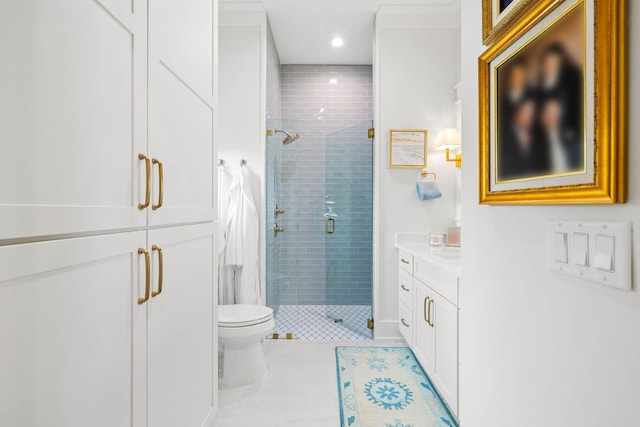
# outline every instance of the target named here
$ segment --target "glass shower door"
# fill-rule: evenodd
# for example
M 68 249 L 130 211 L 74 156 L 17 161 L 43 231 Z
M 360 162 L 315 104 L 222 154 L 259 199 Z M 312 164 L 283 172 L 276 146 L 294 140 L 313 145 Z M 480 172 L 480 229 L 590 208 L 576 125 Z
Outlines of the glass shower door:
M 266 135 L 266 223 L 266 304 L 273 309 L 276 323 L 273 333 L 280 339 L 286 339 L 288 335 L 296 339 L 299 333 L 298 281 L 297 261 L 298 245 L 298 173 L 297 160 L 299 153 L 295 146 L 286 146 L 282 144 L 283 136 L 280 132 Z M 293 129 L 297 124 L 275 119 L 267 119 L 268 130 L 283 129 Z
M 373 139 L 369 137 L 368 131 L 372 126 L 372 122 L 368 121 L 327 136 L 326 141 L 326 159 L 325 208 L 323 213 L 325 229 L 326 267 L 326 315 L 330 318 L 364 337 L 372 338 L 372 317 L 373 281 Z

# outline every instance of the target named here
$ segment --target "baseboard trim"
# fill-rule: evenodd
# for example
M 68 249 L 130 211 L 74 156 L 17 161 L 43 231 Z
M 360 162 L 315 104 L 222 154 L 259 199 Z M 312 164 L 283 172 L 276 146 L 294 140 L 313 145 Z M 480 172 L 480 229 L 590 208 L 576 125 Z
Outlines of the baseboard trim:
M 397 320 L 375 320 L 374 339 L 376 341 L 396 341 L 403 338 L 401 334 L 400 334 L 398 322 Z

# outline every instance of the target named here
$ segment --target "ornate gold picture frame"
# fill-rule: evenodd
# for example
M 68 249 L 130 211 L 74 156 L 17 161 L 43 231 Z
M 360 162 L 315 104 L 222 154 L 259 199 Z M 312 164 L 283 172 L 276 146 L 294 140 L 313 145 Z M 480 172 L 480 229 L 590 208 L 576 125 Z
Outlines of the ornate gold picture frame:
M 589 204 L 622 203 L 626 202 L 626 0 L 595 1 L 587 0 L 540 1 L 502 36 L 479 58 L 480 188 L 480 204 Z
M 532 8 L 541 3 L 541 0 L 482 0 L 483 12 L 483 43 L 488 46 L 510 29 L 516 23 Z M 557 3 L 563 0 L 554 0 L 546 3 Z M 538 11 L 535 16 L 539 16 L 542 14 Z

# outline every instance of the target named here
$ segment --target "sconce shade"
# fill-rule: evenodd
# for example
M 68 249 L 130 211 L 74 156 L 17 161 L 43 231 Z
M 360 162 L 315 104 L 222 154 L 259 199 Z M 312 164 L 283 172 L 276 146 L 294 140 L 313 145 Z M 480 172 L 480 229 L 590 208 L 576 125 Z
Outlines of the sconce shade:
M 435 141 L 435 148 L 439 150 L 452 149 L 458 148 L 461 144 L 460 136 L 458 131 L 454 128 L 443 128 L 438 134 Z

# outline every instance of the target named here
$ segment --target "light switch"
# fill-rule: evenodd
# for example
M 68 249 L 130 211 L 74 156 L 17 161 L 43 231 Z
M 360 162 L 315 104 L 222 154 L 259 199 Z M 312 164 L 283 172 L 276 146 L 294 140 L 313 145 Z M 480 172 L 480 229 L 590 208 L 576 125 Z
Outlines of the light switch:
M 573 264 L 586 267 L 588 266 L 589 252 L 589 234 L 587 233 L 574 232 L 573 235 L 572 260 Z
M 554 232 L 552 246 L 553 244 L 553 252 L 554 260 L 560 263 L 567 264 L 568 262 L 567 234 L 568 233 L 562 232 Z
M 547 223 L 547 264 L 550 271 L 567 278 L 574 279 L 579 282 L 586 281 L 599 284 L 607 287 L 629 291 L 633 289 L 632 258 L 632 246 L 633 236 L 632 223 L 628 221 L 597 221 L 569 220 L 552 220 Z
M 595 268 L 604 271 L 612 272 L 614 269 L 614 246 L 615 248 L 614 236 L 608 235 L 596 235 L 595 247 L 595 256 L 594 258 Z

